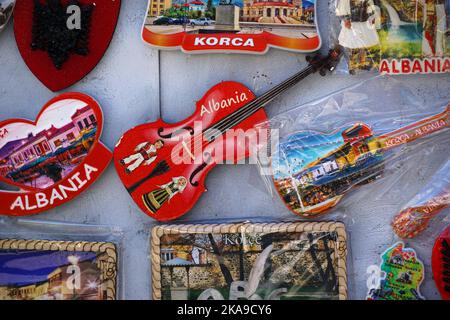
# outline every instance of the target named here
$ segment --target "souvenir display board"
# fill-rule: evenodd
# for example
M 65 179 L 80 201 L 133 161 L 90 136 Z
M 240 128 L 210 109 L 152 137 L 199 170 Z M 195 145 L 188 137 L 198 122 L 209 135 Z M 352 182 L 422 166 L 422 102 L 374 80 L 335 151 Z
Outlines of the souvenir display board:
M 148 9 L 142 29 L 142 37 L 144 42 L 161 49 L 179 49 L 189 53 L 212 53 L 217 52 L 264 53 L 271 47 L 300 52 L 311 52 L 319 49 L 321 45 L 321 39 L 317 29 L 316 16 L 316 0 L 287 0 L 275 1 L 265 0 L 261 1 L 251 0 L 191 0 L 187 1 L 177 0 L 149 0 Z
M 450 73 L 450 35 L 449 31 L 450 13 L 450 1 L 446 0 L 342 0 L 333 0 L 330 4 L 334 22 L 330 26 L 331 33 L 334 37 L 334 41 L 346 49 L 349 73 L 355 73 L 362 70 L 377 70 L 381 73 L 394 74 L 439 73 Z
M 160 300 L 186 300 L 197 299 L 201 300 L 212 299 L 219 300 L 260 299 L 327 299 L 340 300 L 347 299 L 347 236 L 343 222 L 325 222 L 257 223 L 186 225 L 165 225 L 153 227 L 151 236 L 152 282 L 153 298 Z
M 19 190 L 0 190 L 0 214 L 19 216 L 36 214 L 60 205 L 72 199 L 88 188 L 106 168 L 112 158 L 112 154 L 100 141 L 103 124 L 103 116 L 101 108 L 95 100 L 88 96 L 80 93 L 66 93 L 58 96 L 49 101 L 42 109 L 35 121 L 20 119 L 11 119 L 0 122 L 0 181 Z
M 114 244 L 105 242 L 87 242 L 79 241 L 75 242 L 63 241 L 0 239 L 0 300 L 116 300 L 117 251 Z
M 105 53 L 113 36 L 119 16 L 121 0 L 77 0 L 73 1 L 65 0 L 22 0 L 17 3 L 15 10 L 14 27 L 16 42 L 22 57 L 33 74 L 47 87 L 53 91 L 59 91 L 74 84 L 86 76 L 99 62 Z
M 14 8 L 16 0 L 0 0 L 0 32 L 5 28 L 13 13 Z

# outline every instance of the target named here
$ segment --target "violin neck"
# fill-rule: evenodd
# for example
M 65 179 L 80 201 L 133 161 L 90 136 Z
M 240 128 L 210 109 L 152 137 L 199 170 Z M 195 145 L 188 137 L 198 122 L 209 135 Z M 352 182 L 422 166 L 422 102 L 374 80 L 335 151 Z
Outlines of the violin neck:
M 217 123 L 204 130 L 204 136 L 207 141 L 213 141 L 217 136 L 218 130 L 222 135 L 227 131 L 246 119 L 268 104 L 274 99 L 282 93 L 292 87 L 311 74 L 317 71 L 317 66 L 310 65 L 274 87 L 262 95 L 253 100 Z
M 315 68 L 311 65 L 309 66 L 277 85 L 265 93 L 258 97 L 243 108 L 250 108 L 250 104 L 254 104 L 257 110 L 263 108 L 282 93 L 287 90 L 294 86 L 302 80 L 311 74 L 315 72 Z
M 411 142 L 423 137 L 427 136 L 444 129 L 449 128 L 450 124 L 449 122 L 450 104 L 444 112 L 435 115 L 430 117 L 414 123 L 390 133 L 386 134 L 380 136 L 380 140 L 382 141 L 383 149 L 388 149 L 404 144 Z

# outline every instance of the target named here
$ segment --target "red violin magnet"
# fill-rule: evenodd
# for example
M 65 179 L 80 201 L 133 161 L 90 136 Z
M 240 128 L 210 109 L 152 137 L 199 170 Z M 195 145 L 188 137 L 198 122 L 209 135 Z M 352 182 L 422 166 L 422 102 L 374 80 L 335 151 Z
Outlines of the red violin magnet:
M 346 194 L 356 187 L 371 182 L 381 176 L 386 161 L 392 157 L 391 150 L 395 148 L 439 132 L 448 131 L 450 124 L 450 104 L 443 112 L 410 124 L 389 133 L 377 134 L 365 123 L 357 123 L 330 133 L 325 133 L 310 131 L 297 132 L 282 139 L 276 147 L 272 157 L 273 182 L 282 200 L 288 208 L 296 214 L 306 218 L 312 218 L 327 211 L 337 205 Z
M 432 265 L 433 277 L 435 281 L 437 287 L 443 300 L 450 300 L 450 227 L 447 227 L 441 234 L 437 239 L 433 248 L 432 255 Z
M 142 38 L 146 43 L 161 49 L 180 49 L 185 52 L 192 53 L 230 52 L 239 53 L 265 53 L 269 47 L 276 47 L 282 49 L 299 52 L 313 52 L 320 48 L 321 42 L 316 23 L 316 0 L 294 0 L 208 0 L 189 0 L 185 1 L 175 0 L 149 0 L 148 9 L 142 29 Z
M 42 109 L 35 121 L 19 119 L 12 119 L 0 122 L 0 181 L 19 189 L 19 191 L 12 191 L 0 190 L 0 214 L 14 216 L 22 216 L 36 214 L 50 209 L 67 202 L 74 198 L 90 186 L 106 168 L 112 157 L 111 153 L 99 140 L 102 132 L 103 118 L 101 109 L 97 102 L 89 96 L 79 93 L 65 93 L 50 100 Z
M 205 190 L 204 184 L 207 173 L 217 164 L 226 163 L 236 163 L 252 154 L 261 144 L 261 139 L 267 136 L 267 128 L 257 128 L 256 124 L 267 123 L 267 118 L 263 108 L 280 94 L 316 71 L 325 74 L 326 70 L 333 70 L 340 56 L 339 51 L 332 51 L 325 57 L 318 55 L 309 59 L 309 66 L 258 97 L 242 84 L 230 81 L 223 82 L 211 88 L 197 104 L 197 108 L 194 114 L 184 121 L 174 124 L 168 124 L 160 120 L 156 122 L 138 126 L 126 132 L 118 142 L 114 151 L 114 163 L 119 176 L 133 199 L 143 211 L 153 218 L 164 221 L 179 217 L 191 209 Z
M 53 91 L 59 91 L 74 84 L 83 78 L 94 69 L 105 53 L 114 34 L 120 10 L 121 0 L 22 0 L 17 2 L 14 15 L 14 31 L 18 48 L 25 62 L 34 75 L 46 86 Z

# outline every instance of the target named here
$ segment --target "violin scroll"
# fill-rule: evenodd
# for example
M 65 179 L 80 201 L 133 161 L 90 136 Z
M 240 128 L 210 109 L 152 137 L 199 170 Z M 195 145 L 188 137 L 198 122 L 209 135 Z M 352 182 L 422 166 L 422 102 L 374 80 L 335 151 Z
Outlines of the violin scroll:
M 333 72 L 339 62 L 342 55 L 342 51 L 340 47 L 333 48 L 335 49 L 330 49 L 327 56 L 325 57 L 320 54 L 317 54 L 313 56 L 307 56 L 306 61 L 314 68 L 314 72 L 319 71 L 320 75 L 324 76 L 328 73 L 326 71 Z

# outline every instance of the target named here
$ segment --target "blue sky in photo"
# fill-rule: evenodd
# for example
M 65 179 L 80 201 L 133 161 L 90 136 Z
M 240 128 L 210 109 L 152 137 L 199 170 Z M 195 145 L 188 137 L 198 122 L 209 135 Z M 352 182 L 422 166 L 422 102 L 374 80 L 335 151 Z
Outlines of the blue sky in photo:
M 51 251 L 10 250 L 0 250 L 0 286 L 13 285 L 23 286 L 47 280 L 47 276 L 57 268 L 69 264 L 68 257 L 72 255 L 77 256 L 80 262 L 85 261 L 94 261 L 97 255 L 96 253 L 90 252 Z
M 306 166 L 312 162 L 324 156 L 344 143 L 342 136 L 340 131 L 330 135 L 317 132 L 301 132 L 291 135 L 287 138 L 281 141 L 276 150 L 272 158 L 272 166 L 274 170 L 274 175 L 275 179 L 281 179 L 289 177 L 293 174 L 300 172 Z

